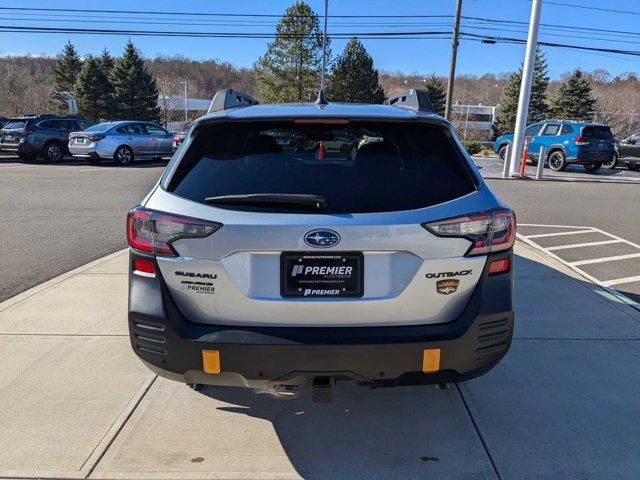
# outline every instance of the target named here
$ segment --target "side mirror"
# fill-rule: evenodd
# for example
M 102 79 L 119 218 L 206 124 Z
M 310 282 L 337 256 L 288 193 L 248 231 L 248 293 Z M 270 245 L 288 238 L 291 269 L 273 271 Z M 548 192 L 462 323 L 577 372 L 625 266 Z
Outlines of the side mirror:
M 635 139 L 631 138 L 630 138 L 626 140 L 622 143 L 630 144 L 631 145 L 635 145 L 636 143 Z

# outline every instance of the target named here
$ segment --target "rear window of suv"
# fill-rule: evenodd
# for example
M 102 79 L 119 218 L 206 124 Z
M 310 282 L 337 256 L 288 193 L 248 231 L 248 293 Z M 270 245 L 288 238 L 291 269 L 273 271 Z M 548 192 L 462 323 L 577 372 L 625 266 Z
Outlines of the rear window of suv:
M 446 202 L 472 192 L 475 188 L 470 172 L 461 154 L 441 127 L 433 125 L 371 122 L 354 122 L 347 125 L 305 124 L 272 122 L 262 123 L 214 125 L 202 126 L 179 165 L 167 189 L 184 198 L 203 203 L 206 197 L 268 193 L 322 195 L 326 200 L 325 213 L 341 214 L 411 210 Z M 275 207 L 230 206 L 224 208 L 258 211 L 284 211 Z
M 582 130 L 582 135 L 589 138 L 599 140 L 613 140 L 613 136 L 611 132 L 609 127 L 605 126 L 585 126 Z
M 23 120 L 11 120 L 1 128 L 9 130 L 24 129 L 25 127 L 27 122 Z

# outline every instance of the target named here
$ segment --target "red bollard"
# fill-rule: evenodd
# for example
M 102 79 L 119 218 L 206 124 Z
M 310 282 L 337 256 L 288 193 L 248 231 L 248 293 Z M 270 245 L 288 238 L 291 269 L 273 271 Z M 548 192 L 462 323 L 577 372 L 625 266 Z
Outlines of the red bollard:
M 528 152 L 528 147 L 529 137 L 525 135 L 525 139 L 520 169 L 519 173 L 519 177 L 521 178 L 525 176 L 526 161 Z

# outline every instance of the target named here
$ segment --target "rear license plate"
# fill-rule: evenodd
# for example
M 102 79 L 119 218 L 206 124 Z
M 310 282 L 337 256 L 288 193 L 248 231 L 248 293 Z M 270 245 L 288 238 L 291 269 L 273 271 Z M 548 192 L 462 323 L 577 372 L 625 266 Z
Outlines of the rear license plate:
M 306 252 L 288 253 L 281 253 L 281 296 L 287 297 L 324 298 L 359 297 L 363 296 L 364 264 L 364 255 L 358 252 L 340 253 L 312 253 Z
M 75 143 L 78 144 L 84 144 L 85 142 L 85 138 L 83 137 L 76 137 L 75 139 Z
M 14 141 L 15 139 L 16 138 L 12 135 L 6 135 L 4 138 L 4 140 L 10 142 L 10 141 Z

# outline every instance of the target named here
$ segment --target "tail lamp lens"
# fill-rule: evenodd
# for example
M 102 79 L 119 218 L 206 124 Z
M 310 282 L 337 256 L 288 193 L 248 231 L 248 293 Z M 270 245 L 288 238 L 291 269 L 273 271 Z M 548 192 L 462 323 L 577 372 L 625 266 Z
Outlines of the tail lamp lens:
M 582 146 L 587 145 L 591 142 L 590 141 L 589 139 L 582 136 L 577 136 L 573 137 L 573 142 L 577 145 Z
M 127 214 L 127 237 L 129 245 L 134 249 L 155 254 L 176 255 L 175 250 L 171 247 L 172 242 L 182 238 L 205 237 L 219 229 L 222 225 L 218 223 L 191 218 L 151 211 L 137 206 Z
M 515 216 L 513 212 L 505 209 L 487 212 L 445 220 L 440 222 L 426 223 L 421 226 L 438 236 L 465 238 L 474 243 L 467 254 L 467 256 L 480 255 L 506 250 L 512 248 L 515 241 Z
M 105 138 L 105 135 L 95 134 L 91 135 L 88 135 L 87 138 L 90 141 L 97 141 L 101 140 Z

